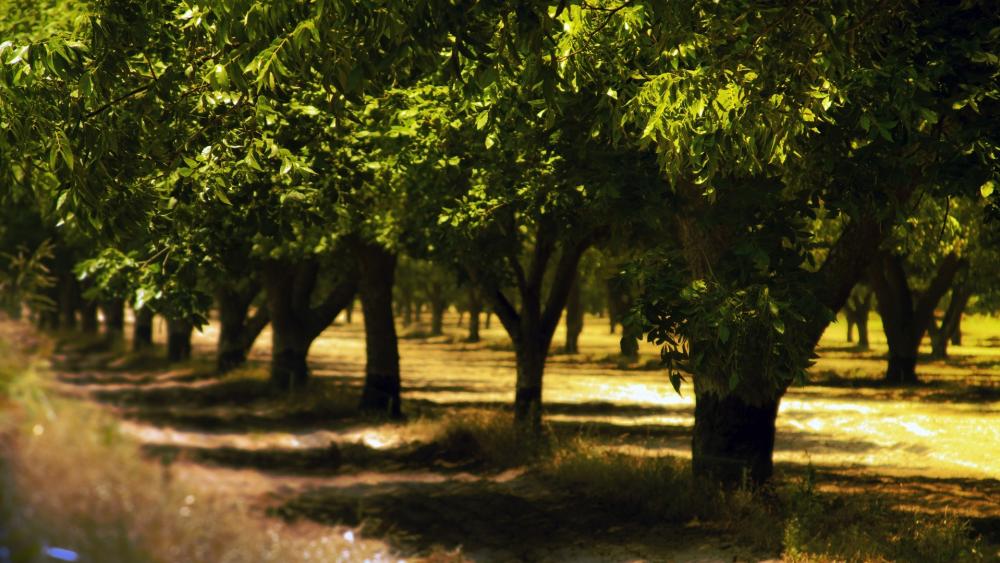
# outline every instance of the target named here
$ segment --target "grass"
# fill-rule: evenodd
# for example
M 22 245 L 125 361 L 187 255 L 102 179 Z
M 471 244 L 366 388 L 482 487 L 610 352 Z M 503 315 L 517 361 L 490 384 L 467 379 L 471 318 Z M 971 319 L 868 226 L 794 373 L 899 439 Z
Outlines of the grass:
M 779 554 L 788 561 L 864 561 L 960 562 L 986 560 L 982 546 L 963 520 L 951 515 L 928 515 L 892 508 L 888 498 L 880 495 L 853 495 L 818 492 L 813 475 L 779 484 L 774 489 L 754 491 L 746 488 L 725 492 L 693 480 L 689 461 L 671 456 L 638 456 L 607 449 L 583 437 L 561 438 L 550 434 L 547 438 L 527 438 L 512 427 L 509 414 L 492 411 L 469 411 L 445 417 L 434 440 L 444 445 L 446 451 L 461 452 L 495 469 L 524 465 L 552 489 L 562 491 L 580 505 L 629 522 L 645 525 L 668 523 L 725 533 L 758 555 Z
M 382 543 L 361 540 L 331 529 L 301 531 L 255 516 L 248 507 L 176 477 L 162 467 L 144 460 L 136 444 L 120 436 L 114 420 L 99 410 L 70 401 L 49 400 L 40 390 L 37 379 L 39 369 L 29 349 L 0 342 L 0 378 L 4 406 L 0 434 L 0 545 L 6 548 L 13 561 L 52 561 L 45 551 L 54 548 L 71 550 L 83 561 L 121 562 L 172 561 L 219 562 L 320 560 L 325 561 L 395 560 Z

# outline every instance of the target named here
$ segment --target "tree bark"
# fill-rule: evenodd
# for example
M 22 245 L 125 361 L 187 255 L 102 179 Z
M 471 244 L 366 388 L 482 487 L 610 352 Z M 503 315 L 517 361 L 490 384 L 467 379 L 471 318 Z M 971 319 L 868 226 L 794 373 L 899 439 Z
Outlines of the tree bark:
M 578 347 L 579 337 L 583 329 L 584 321 L 584 311 L 581 295 L 579 274 L 573 282 L 567 301 L 566 310 L 566 338 L 564 351 L 569 354 L 576 354 L 580 352 Z
M 101 309 L 104 315 L 105 333 L 105 339 L 110 344 L 115 344 L 119 343 L 123 340 L 124 332 L 124 300 L 120 299 L 114 299 L 101 303 Z
M 443 334 L 443 317 L 448 305 L 447 301 L 444 296 L 444 290 L 442 286 L 439 282 L 434 282 L 431 286 L 429 294 L 431 313 L 431 323 L 430 336 L 439 336 Z
M 853 333 L 854 323 L 851 319 L 849 315 L 846 315 L 846 342 L 851 343 L 854 341 L 853 337 Z
M 60 323 L 62 328 L 73 330 L 77 328 L 77 322 L 76 313 L 80 303 L 80 291 L 79 284 L 76 279 L 71 273 L 60 277 L 59 305 Z
M 885 376 L 887 382 L 899 384 L 912 384 L 919 381 L 915 370 L 920 342 L 933 320 L 933 313 L 937 304 L 949 288 L 954 277 L 965 263 L 953 253 L 944 258 L 928 288 L 915 301 L 908 282 L 901 257 L 884 253 L 872 267 L 872 284 L 876 294 L 880 313 L 889 348 L 889 359 Z
M 964 316 L 964 309 L 957 317 L 956 324 L 951 336 L 951 344 L 957 346 L 962 346 L 962 336 L 963 338 L 961 323 L 962 325 L 962 319 Z
M 932 357 L 939 359 L 944 359 L 948 356 L 947 351 L 948 345 L 959 330 L 960 320 L 972 293 L 963 285 L 958 285 L 952 289 L 952 296 L 940 325 L 937 329 L 931 331 Z
M 151 348 L 153 345 L 153 325 L 154 313 L 149 307 L 146 306 L 134 311 L 133 337 L 132 344 L 133 351 L 137 352 Z
M 99 325 L 97 313 L 98 305 L 95 301 L 84 299 L 81 305 L 80 314 L 81 331 L 87 334 L 96 334 L 99 330 Z
M 360 264 L 361 296 L 366 338 L 366 371 L 360 406 L 363 411 L 383 413 L 393 417 L 401 417 L 401 384 L 397 335 L 395 329 L 392 304 L 394 278 L 397 256 L 378 244 L 363 242 L 357 244 L 357 253 Z
M 852 327 L 857 326 L 858 340 L 857 349 L 865 351 L 870 348 L 867 323 L 872 305 L 873 292 L 867 291 L 862 298 L 853 294 L 844 307 L 844 311 L 848 327 L 848 335 L 847 341 L 852 343 Z
M 191 359 L 191 339 L 193 328 L 191 322 L 185 319 L 168 319 L 167 324 L 168 333 L 167 336 L 167 360 L 172 363 L 181 362 Z
M 469 288 L 469 321 L 468 334 L 466 341 L 470 343 L 475 343 L 480 341 L 480 314 L 482 310 L 482 301 L 478 291 L 474 288 Z
M 698 394 L 695 409 L 695 423 L 692 442 L 693 474 L 730 486 L 761 483 L 770 478 L 773 472 L 772 458 L 775 438 L 775 426 L 780 398 L 774 398 L 759 404 L 753 404 L 732 393 L 723 397 L 713 393 Z
M 333 288 L 320 305 L 311 305 L 319 271 L 319 263 L 314 259 L 307 259 L 297 263 L 283 260 L 268 261 L 262 268 L 262 278 L 267 297 L 267 306 L 272 328 L 272 346 L 271 383 L 280 389 L 285 390 L 306 386 L 309 378 L 307 359 L 309 349 L 313 341 L 334 319 L 353 298 L 357 289 L 357 279 L 354 260 L 346 260 L 350 267 L 343 277 Z
M 517 368 L 514 414 L 514 425 L 525 432 L 540 433 L 543 410 L 542 389 L 545 363 L 554 333 L 567 302 L 582 254 L 592 243 L 593 237 L 587 236 L 572 242 L 565 242 L 554 267 L 544 305 L 542 299 L 545 275 L 556 248 L 555 231 L 542 225 L 538 230 L 529 268 L 523 268 L 517 255 L 508 257 L 507 261 L 517 280 L 520 310 L 518 311 L 500 288 L 495 285 L 483 288 L 495 312 L 514 344 Z M 469 271 L 473 281 L 480 278 L 474 271 Z
M 220 333 L 217 345 L 217 368 L 220 373 L 228 372 L 245 364 L 249 352 L 260 333 L 269 322 L 270 316 L 267 306 L 257 307 L 251 316 L 250 309 L 261 288 L 258 283 L 249 283 L 243 287 L 231 286 L 220 287 L 215 294 L 219 312 Z
M 521 342 L 515 343 L 516 349 L 516 365 L 517 373 L 514 412 L 515 423 L 518 427 L 528 429 L 536 433 L 540 431 L 541 427 L 543 403 L 542 398 L 543 380 L 545 364 L 548 351 L 548 344 L 540 328 L 534 330 L 528 329 L 524 331 Z

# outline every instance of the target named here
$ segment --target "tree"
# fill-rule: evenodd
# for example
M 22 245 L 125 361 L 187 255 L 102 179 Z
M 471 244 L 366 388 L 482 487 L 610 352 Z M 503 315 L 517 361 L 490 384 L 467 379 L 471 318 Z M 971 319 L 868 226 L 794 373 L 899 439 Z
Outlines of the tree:
M 874 292 L 863 282 L 854 287 L 844 309 L 847 332 L 846 339 L 848 343 L 853 342 L 853 328 L 857 327 L 858 338 L 857 347 L 859 351 L 867 351 L 870 347 L 868 332 L 868 318 L 873 305 Z

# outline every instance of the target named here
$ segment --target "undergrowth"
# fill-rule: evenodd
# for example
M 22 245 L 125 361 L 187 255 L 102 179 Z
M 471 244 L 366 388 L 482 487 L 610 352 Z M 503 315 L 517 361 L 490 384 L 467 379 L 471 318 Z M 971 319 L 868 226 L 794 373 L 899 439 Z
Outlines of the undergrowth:
M 893 508 L 887 497 L 876 495 L 862 496 L 818 492 L 813 476 L 781 483 L 774 488 L 755 490 L 745 486 L 729 492 L 693 479 L 689 461 L 671 456 L 639 456 L 612 450 L 584 437 L 563 438 L 549 433 L 540 438 L 524 436 L 511 425 L 510 414 L 493 411 L 467 411 L 444 418 L 436 439 L 450 451 L 460 451 L 482 460 L 487 467 L 527 466 L 553 490 L 562 491 L 575 502 L 628 522 L 649 525 L 667 523 L 724 533 L 758 555 L 777 556 L 789 561 L 812 562 L 854 561 L 969 562 L 986 560 L 983 549 L 964 521 L 951 515 L 929 515 Z
M 51 400 L 42 392 L 33 356 L 12 345 L 0 333 L 0 387 L 3 416 L 0 427 L 0 559 L 20 562 L 53 561 L 52 556 L 77 557 L 79 561 L 134 562 L 365 561 L 395 561 L 384 544 L 356 538 L 352 533 L 327 529 L 293 530 L 278 522 L 257 517 L 244 505 L 171 474 L 171 470 L 144 460 L 136 444 L 120 435 L 113 418 L 95 408 L 71 401 Z

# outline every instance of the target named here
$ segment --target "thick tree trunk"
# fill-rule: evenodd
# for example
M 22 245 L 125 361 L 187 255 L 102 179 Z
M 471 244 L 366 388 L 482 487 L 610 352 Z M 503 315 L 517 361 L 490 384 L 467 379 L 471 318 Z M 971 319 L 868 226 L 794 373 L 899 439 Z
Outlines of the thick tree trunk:
M 522 334 L 523 341 L 515 343 L 516 349 L 516 364 L 517 372 L 514 414 L 516 426 L 536 432 L 540 431 L 542 418 L 542 391 L 544 370 L 546 358 L 548 352 L 544 337 L 539 330 L 533 330 L 529 329 Z
M 366 373 L 360 406 L 362 410 L 387 414 L 395 418 L 401 415 L 401 404 L 400 397 L 401 385 L 397 336 L 394 323 L 392 304 L 392 295 L 397 257 L 379 244 L 358 243 L 358 256 L 360 264 L 361 297 L 366 337 Z
M 854 323 L 851 319 L 849 313 L 846 316 L 846 342 L 851 343 L 855 340 L 853 338 L 853 333 Z
M 867 312 L 864 319 L 858 323 L 858 341 L 857 346 L 858 350 L 866 351 L 870 349 Z
M 566 333 L 565 352 L 569 354 L 576 354 L 580 352 L 578 347 L 579 337 L 583 329 L 584 321 L 584 310 L 581 298 L 581 292 L 579 276 L 573 282 L 567 301 L 566 310 Z
M 168 319 L 167 324 L 168 333 L 167 336 L 167 361 L 173 363 L 187 361 L 191 356 L 191 339 L 193 328 L 192 324 L 188 321 L 183 319 Z
M 775 425 L 780 399 L 776 398 L 757 404 L 751 404 L 735 394 L 721 397 L 713 393 L 702 393 L 697 395 L 695 410 L 695 423 L 692 444 L 692 466 L 695 475 L 712 480 L 730 488 L 746 484 L 759 484 L 768 480 L 774 471 L 772 458 L 775 438 Z
M 918 380 L 915 369 L 917 360 L 916 350 L 908 350 L 901 354 L 894 354 L 890 353 L 886 370 L 885 381 L 896 384 L 916 384 Z
M 260 289 L 258 284 L 254 283 L 243 287 L 222 287 L 215 293 L 219 311 L 220 333 L 217 345 L 217 368 L 220 373 L 228 372 L 245 364 L 249 352 L 260 333 L 269 321 L 269 312 L 266 306 L 260 307 L 250 316 L 250 308 Z
M 959 315 L 956 321 L 956 325 L 954 330 L 951 336 L 951 344 L 957 346 L 962 346 L 962 327 L 961 329 L 962 317 L 964 316 L 964 312 Z
M 137 352 L 151 348 L 153 345 L 153 328 L 154 312 L 148 307 L 145 306 L 134 311 L 133 336 L 132 345 L 133 351 Z
M 488 309 L 485 314 L 485 321 L 484 325 L 487 330 L 491 329 L 491 325 L 492 311 Z
M 96 334 L 99 330 L 99 325 L 97 312 L 98 310 L 98 305 L 95 301 L 89 300 L 83 300 L 80 310 L 80 320 L 82 333 L 91 334 Z
M 100 305 L 104 316 L 105 330 L 105 338 L 108 343 L 113 344 L 121 342 L 124 336 L 124 300 L 121 299 L 107 300 Z
M 296 284 L 296 265 L 278 262 L 265 267 L 264 278 L 272 329 L 271 383 L 282 390 L 305 387 L 309 378 L 309 371 L 306 359 L 313 339 L 309 333 L 307 319 L 302 318 L 301 312 L 295 303 L 310 302 L 312 288 L 310 284 Z
M 482 302 L 480 298 L 479 293 L 475 288 L 469 289 L 469 321 L 468 334 L 466 341 L 472 343 L 480 342 L 480 314 L 482 310 Z

